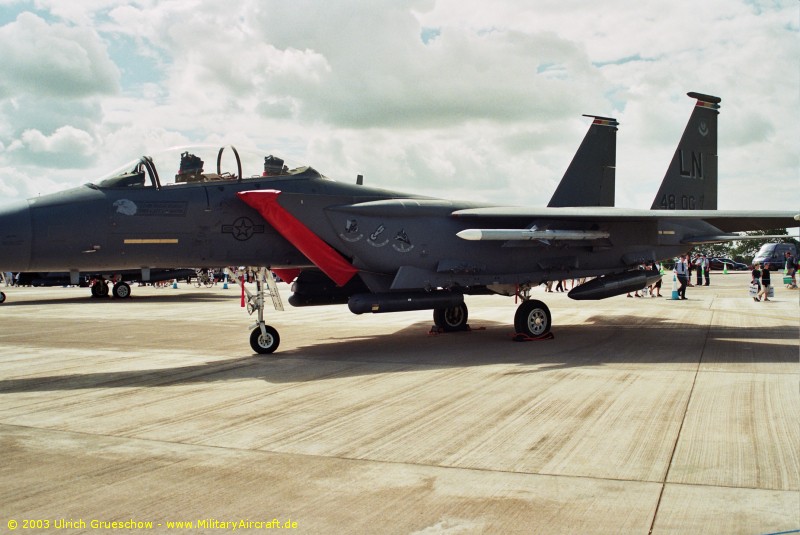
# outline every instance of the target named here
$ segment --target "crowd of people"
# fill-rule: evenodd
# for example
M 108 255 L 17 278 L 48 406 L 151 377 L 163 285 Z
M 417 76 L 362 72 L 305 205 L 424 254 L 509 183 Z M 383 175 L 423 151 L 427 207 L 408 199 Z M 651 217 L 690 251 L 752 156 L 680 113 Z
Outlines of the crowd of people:
M 679 285 L 678 292 L 678 299 L 686 300 L 686 288 L 692 286 L 691 279 L 691 272 L 694 267 L 696 271 L 696 286 L 710 285 L 710 267 L 708 258 L 701 253 L 692 263 L 687 255 L 682 255 L 676 263 L 674 270 Z M 766 262 L 762 265 L 757 263 L 753 266 L 751 282 L 751 287 L 755 289 L 752 296 L 755 302 L 763 301 L 767 302 L 773 292 L 771 282 L 770 263 Z M 786 251 L 784 256 L 785 261 L 784 266 L 787 282 L 786 287 L 790 289 L 797 289 L 796 273 L 798 264 L 791 252 Z
M 689 287 L 710 285 L 710 259 L 702 253 L 693 259 L 684 253 L 676 262 L 673 270 L 678 286 L 676 299 L 681 300 L 686 300 L 686 291 Z M 767 302 L 772 292 L 770 269 L 770 263 L 753 265 L 751 284 L 757 287 L 757 291 L 753 296 L 753 300 Z M 787 251 L 785 255 L 784 269 L 787 282 L 786 287 L 790 289 L 797 289 L 796 275 L 798 264 L 792 253 Z M 546 292 L 563 292 L 576 287 L 586 282 L 586 278 L 551 281 L 545 282 Z M 660 278 L 656 283 L 635 291 L 626 293 L 628 298 L 634 297 L 639 298 L 649 295 L 651 297 L 662 297 L 661 291 L 662 283 Z M 655 262 L 651 262 L 646 265 L 639 266 L 640 269 L 658 270 L 663 274 L 663 267 Z M 692 283 L 692 270 L 696 274 L 694 283 Z
M 758 302 L 760 301 L 765 302 L 770 301 L 769 297 L 774 295 L 774 291 L 771 283 L 770 262 L 765 262 L 762 264 L 756 263 L 753 267 L 751 274 L 751 293 L 754 301 Z M 786 287 L 789 289 L 797 289 L 796 273 L 798 265 L 797 261 L 788 250 L 784 255 L 785 259 Z

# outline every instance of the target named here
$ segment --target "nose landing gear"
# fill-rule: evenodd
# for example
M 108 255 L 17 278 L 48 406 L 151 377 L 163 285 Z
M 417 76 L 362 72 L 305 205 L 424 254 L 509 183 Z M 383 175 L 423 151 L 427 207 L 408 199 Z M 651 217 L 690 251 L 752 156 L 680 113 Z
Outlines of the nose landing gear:
M 280 337 L 277 330 L 269 325 L 265 324 L 264 317 L 264 309 L 265 297 L 269 296 L 272 300 L 275 310 L 284 311 L 283 306 L 274 277 L 269 269 L 261 268 L 257 271 L 256 280 L 256 293 L 251 292 L 245 285 L 244 275 L 241 271 L 235 279 L 242 289 L 242 306 L 246 306 L 249 315 L 257 311 L 257 322 L 251 326 L 250 343 L 252 349 L 259 354 L 271 354 L 277 349 L 280 343 Z

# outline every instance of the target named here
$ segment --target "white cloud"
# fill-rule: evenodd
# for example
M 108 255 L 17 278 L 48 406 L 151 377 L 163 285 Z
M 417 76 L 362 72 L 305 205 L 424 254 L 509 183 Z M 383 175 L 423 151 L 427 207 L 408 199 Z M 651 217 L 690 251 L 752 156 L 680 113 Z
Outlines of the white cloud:
M 0 48 L 3 52 L 4 59 L 0 64 L 0 78 L 6 91 L 50 97 L 73 98 L 91 95 L 114 93 L 118 89 L 119 71 L 110 60 L 97 34 L 92 29 L 71 27 L 63 24 L 49 24 L 35 14 L 24 12 L 19 15 L 15 21 L 0 28 Z
M 19 191 L 19 186 L 25 181 L 26 177 L 22 176 L 15 168 L 4 168 L 0 167 L 0 195 L 7 198 L 13 198 L 19 196 L 22 192 Z
M 91 160 L 95 152 L 95 144 L 92 136 L 88 133 L 70 126 L 65 126 L 58 129 L 52 134 L 48 136 L 37 130 L 26 130 L 19 139 L 15 140 L 8 146 L 6 152 L 14 161 L 59 167 L 83 167 Z
M 121 3 L 121 0 L 70 0 L 68 3 L 61 0 L 34 0 L 37 9 L 48 13 L 55 17 L 77 26 L 89 26 L 97 23 L 98 14 L 112 7 Z
M 484 3 L 449 0 L 310 1 L 253 0 L 231 3 L 197 0 L 182 2 L 87 0 L 65 3 L 54 0 L 36 0 L 37 14 L 21 13 L 17 20 L 0 28 L 0 44 L 15 60 L 0 64 L 0 162 L 0 166 L 36 165 L 41 174 L 63 175 L 46 156 L 72 154 L 96 176 L 162 143 L 209 142 L 256 146 L 305 160 L 327 175 L 353 181 L 356 173 L 364 173 L 368 184 L 433 195 L 529 205 L 546 203 L 589 125 L 582 113 L 616 116 L 621 122 L 618 138 L 617 205 L 648 207 L 694 104 L 684 93 L 695 90 L 720 96 L 720 208 L 749 208 L 752 194 L 733 189 L 766 176 L 772 185 L 762 192 L 765 208 L 796 207 L 796 198 L 784 193 L 797 190 L 800 94 L 796 58 L 800 56 L 796 2 L 674 1 L 669 8 L 612 0 L 594 5 L 574 0 L 541 0 L 523 5 L 511 0 Z M 119 86 L 127 74 L 146 83 Z M 144 57 L 152 72 L 136 77 Z
M 46 194 L 54 193 L 72 185 L 71 183 L 54 179 L 36 174 L 34 175 L 21 171 L 19 167 L 15 166 L 8 167 L 0 166 L 0 193 L 7 201 L 16 200 L 20 200 Z

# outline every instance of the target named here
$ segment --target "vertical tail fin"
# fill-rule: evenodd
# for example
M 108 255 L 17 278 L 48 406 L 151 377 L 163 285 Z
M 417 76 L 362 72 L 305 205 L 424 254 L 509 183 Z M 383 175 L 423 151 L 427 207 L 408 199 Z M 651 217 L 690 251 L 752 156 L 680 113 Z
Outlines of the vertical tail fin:
M 579 148 L 561 180 L 548 205 L 550 207 L 614 206 L 615 188 L 616 135 L 618 123 L 615 119 L 588 115 L 583 116 L 595 118 Z
M 656 196 L 651 209 L 668 209 L 672 210 L 701 209 L 710 210 L 717 209 L 717 182 L 718 178 L 717 143 L 717 118 L 721 101 L 718 97 L 691 92 L 687 95 L 698 100 L 696 104 Z

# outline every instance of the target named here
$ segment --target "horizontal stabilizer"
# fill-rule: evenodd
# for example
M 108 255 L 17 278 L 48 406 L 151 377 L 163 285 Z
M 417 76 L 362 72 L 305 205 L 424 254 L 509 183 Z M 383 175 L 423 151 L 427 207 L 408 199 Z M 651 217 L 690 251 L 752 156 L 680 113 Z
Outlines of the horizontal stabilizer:
M 457 236 L 463 239 L 471 241 L 504 241 L 527 240 L 545 240 L 549 241 L 568 240 L 585 240 L 604 239 L 609 237 L 609 233 L 605 231 L 558 230 L 539 230 L 534 228 L 532 229 L 466 229 L 457 233 Z

